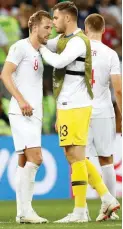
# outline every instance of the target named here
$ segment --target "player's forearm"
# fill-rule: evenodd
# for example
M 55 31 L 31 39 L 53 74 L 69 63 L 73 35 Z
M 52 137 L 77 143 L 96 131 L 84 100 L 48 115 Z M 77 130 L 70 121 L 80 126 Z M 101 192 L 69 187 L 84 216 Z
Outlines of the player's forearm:
M 40 49 L 41 54 L 43 58 L 47 63 L 55 68 L 62 68 L 63 62 L 63 60 L 61 59 L 59 54 L 53 53 L 48 49 L 45 47 L 44 47 Z
M 54 39 L 49 39 L 46 46 L 50 51 L 55 52 L 56 52 L 56 50 L 57 42 L 54 42 Z
M 72 63 L 76 58 L 82 55 L 81 47 L 76 49 L 76 50 L 72 48 L 71 49 L 71 45 L 70 47 L 66 47 L 64 51 L 61 54 L 53 53 L 48 49 L 46 47 L 42 47 L 40 50 L 42 56 L 47 63 L 55 68 L 60 69 L 65 67 Z
M 74 37 L 67 43 L 65 48 L 60 54 L 54 53 L 53 53 L 48 49 L 44 46 L 41 46 L 40 51 L 41 54 L 45 61 L 52 66 L 58 69 L 59 69 L 63 68 L 67 66 L 77 59 L 77 58 L 81 56 L 85 57 L 86 55 L 86 46 L 84 42 L 81 38 Z
M 3 83 L 10 94 L 18 101 L 22 100 L 23 98 L 22 94 L 21 94 L 14 84 L 14 83 L 11 76 L 7 75 L 9 76 L 5 76 L 3 73 L 1 76 L 1 81 L 2 79 Z
M 122 114 L 122 79 L 121 74 L 111 74 L 111 82 L 113 87 L 116 100 L 120 113 Z M 119 71 L 120 73 L 120 68 Z
M 122 116 L 122 91 L 118 91 L 116 92 L 115 93 L 117 105 Z

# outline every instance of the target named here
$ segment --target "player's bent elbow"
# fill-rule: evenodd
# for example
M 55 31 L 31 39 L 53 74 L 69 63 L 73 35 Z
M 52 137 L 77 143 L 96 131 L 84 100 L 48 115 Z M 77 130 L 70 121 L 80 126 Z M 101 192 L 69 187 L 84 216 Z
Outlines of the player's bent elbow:
M 6 83 L 6 80 L 5 73 L 2 72 L 0 78 L 5 86 Z
M 1 79 L 4 83 L 4 77 L 3 73 L 1 73 L 0 77 L 0 81 Z
M 115 92 L 117 95 L 121 95 L 122 97 L 122 89 L 121 88 L 117 88 L 116 90 L 115 88 Z

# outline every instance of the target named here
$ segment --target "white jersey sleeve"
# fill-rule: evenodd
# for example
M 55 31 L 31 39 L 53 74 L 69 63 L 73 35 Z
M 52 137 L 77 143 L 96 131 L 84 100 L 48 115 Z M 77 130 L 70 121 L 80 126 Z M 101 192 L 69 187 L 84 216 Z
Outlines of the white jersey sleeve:
M 60 54 L 53 53 L 48 49 L 45 46 L 40 49 L 40 51 L 43 57 L 47 63 L 54 67 L 58 69 L 63 68 L 71 63 L 78 57 L 84 55 L 86 55 L 86 47 L 85 43 L 81 38 L 76 36 L 77 37 L 72 38 L 67 44 L 66 47 L 62 53 Z
M 57 45 L 59 38 L 61 35 L 58 35 L 58 36 L 52 39 L 49 39 L 46 46 L 50 51 L 55 52 L 56 52 Z
M 116 74 L 120 74 L 121 73 L 120 68 L 120 63 L 119 58 L 116 52 L 114 50 L 113 53 L 111 60 L 111 66 L 110 75 Z
M 24 56 L 24 49 L 21 44 L 17 42 L 18 43 L 16 43 L 10 47 L 8 55 L 6 59 L 6 61 L 11 62 L 16 65 L 18 66 L 19 64 L 22 60 Z

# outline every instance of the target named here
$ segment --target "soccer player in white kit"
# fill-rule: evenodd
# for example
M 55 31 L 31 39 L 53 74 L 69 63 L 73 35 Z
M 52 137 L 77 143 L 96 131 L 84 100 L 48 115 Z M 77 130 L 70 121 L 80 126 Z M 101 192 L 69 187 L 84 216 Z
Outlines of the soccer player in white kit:
M 52 22 L 49 13 L 41 10 L 32 15 L 29 20 L 29 24 L 28 24 L 30 33 L 29 38 L 20 40 L 11 46 L 5 63 L 3 69 L 2 73 L 1 78 L 4 84 L 12 96 L 10 103 L 9 113 L 9 117 L 14 143 L 15 149 L 18 154 L 18 165 L 16 177 L 16 192 L 17 210 L 17 214 L 16 221 L 19 223 L 44 223 L 48 220 L 38 216 L 33 209 L 31 205 L 33 194 L 35 178 L 37 171 L 42 162 L 41 141 L 42 113 L 42 95 L 43 97 L 42 88 L 43 66 L 41 55 L 39 51 L 38 51 L 41 44 L 46 44 L 49 36 L 51 32 Z
M 109 87 L 111 81 L 114 91 L 116 99 L 117 104 L 121 114 L 122 110 L 122 85 L 120 69 L 120 64 L 118 56 L 116 52 L 102 43 L 101 41 L 105 28 L 105 23 L 104 19 L 101 15 L 97 14 L 91 14 L 86 18 L 85 23 L 85 32 L 91 42 L 92 57 L 93 79 L 93 92 L 94 94 L 93 107 L 89 132 L 88 140 L 88 144 L 86 150 L 86 156 L 89 157 L 98 156 L 100 165 L 101 165 L 103 179 L 111 194 L 116 198 L 116 176 L 113 163 L 113 154 L 114 150 L 113 146 L 115 139 L 116 135 L 115 120 L 115 115 L 113 105 L 111 99 L 111 95 Z M 114 213 L 112 213 L 111 218 L 114 219 L 120 218 Z

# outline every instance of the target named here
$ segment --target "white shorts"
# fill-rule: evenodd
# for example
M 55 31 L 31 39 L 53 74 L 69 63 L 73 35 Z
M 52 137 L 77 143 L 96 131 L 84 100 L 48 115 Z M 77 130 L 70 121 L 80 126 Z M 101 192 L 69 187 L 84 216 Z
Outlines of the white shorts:
M 41 132 L 42 124 L 40 120 L 33 116 L 29 117 L 20 115 L 9 114 L 9 117 L 11 128 L 12 133 L 14 142 L 15 150 L 18 151 L 22 151 L 27 148 L 40 147 L 41 147 Z
M 86 157 L 90 157 L 99 156 L 108 157 L 114 154 L 114 144 L 116 136 L 116 129 L 115 118 L 101 118 L 99 119 L 91 119 L 90 128 L 89 127 L 88 143 L 86 149 Z

